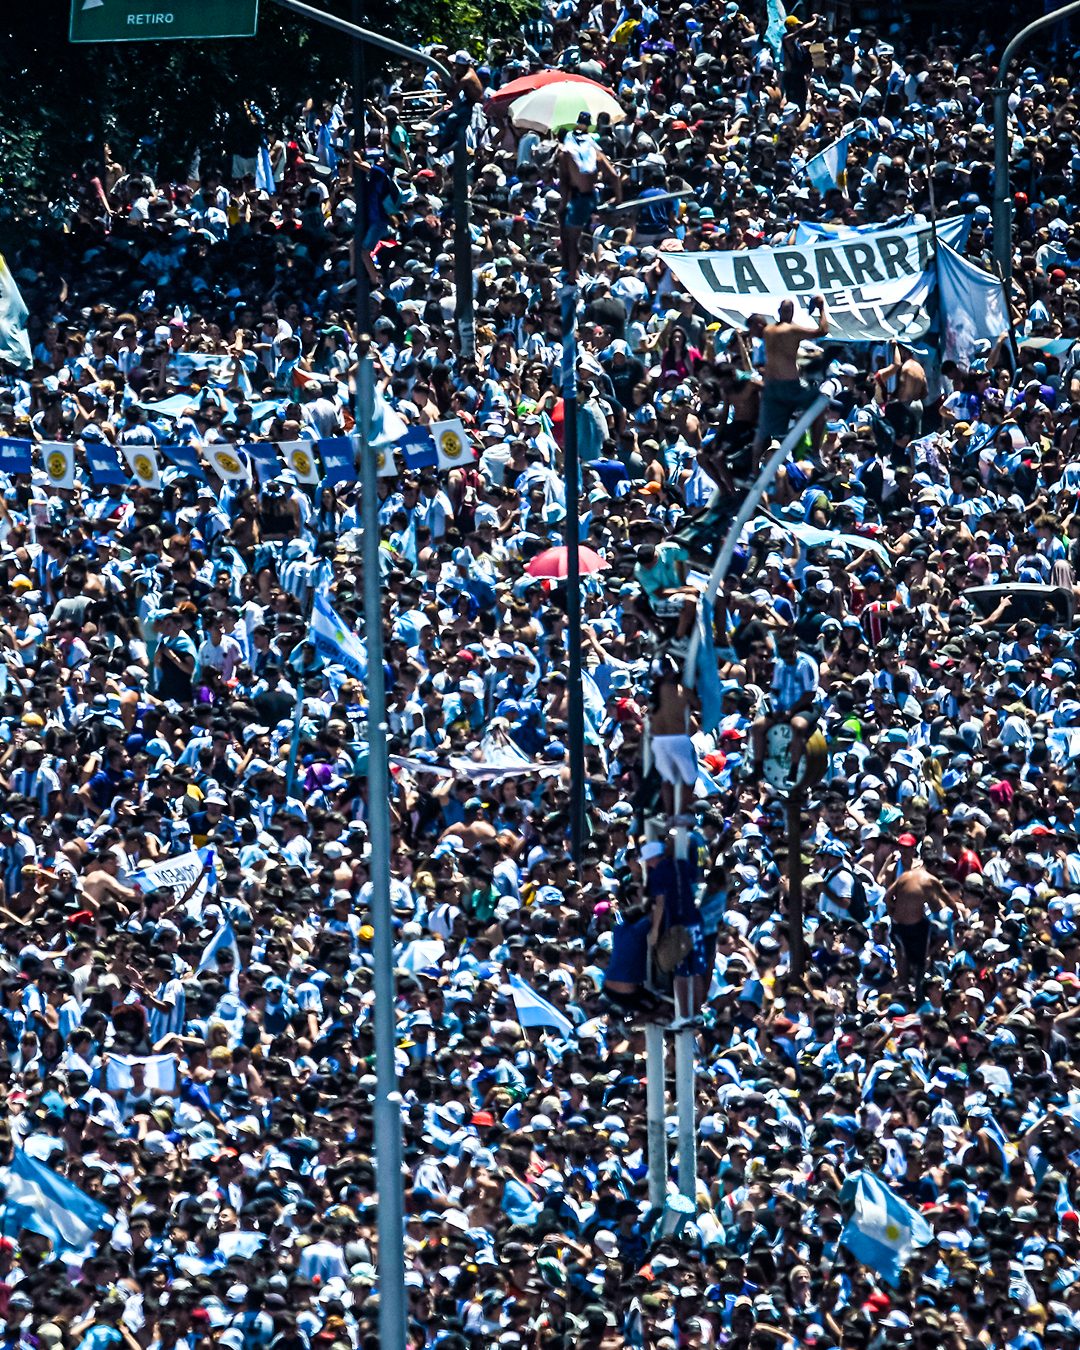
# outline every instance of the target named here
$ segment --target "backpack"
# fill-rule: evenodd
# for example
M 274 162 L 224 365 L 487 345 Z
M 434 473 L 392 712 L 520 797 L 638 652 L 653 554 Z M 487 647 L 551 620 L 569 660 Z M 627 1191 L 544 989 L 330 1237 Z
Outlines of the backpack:
M 827 891 L 833 878 L 843 872 L 850 871 L 852 878 L 852 892 L 847 906 L 850 917 L 856 922 L 862 924 L 870 917 L 870 908 L 865 884 L 856 869 L 840 865 L 829 872 L 824 880 L 824 886 Z M 838 897 L 830 892 L 831 898 L 839 903 Z

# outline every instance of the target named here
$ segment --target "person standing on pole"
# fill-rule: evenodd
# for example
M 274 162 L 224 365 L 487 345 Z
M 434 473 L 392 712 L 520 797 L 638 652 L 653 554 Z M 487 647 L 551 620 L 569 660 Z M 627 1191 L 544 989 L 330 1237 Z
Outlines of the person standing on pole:
M 811 405 L 817 391 L 801 377 L 797 362 L 800 345 L 804 341 L 826 336 L 830 330 L 825 298 L 819 294 L 811 300 L 808 307 L 810 314 L 817 313 L 817 322 L 813 325 L 794 323 L 794 302 L 785 299 L 779 307 L 777 322 L 769 323 L 763 315 L 754 314 L 747 323 L 750 337 L 763 339 L 765 350 L 764 381 L 761 397 L 758 430 L 754 445 L 755 466 L 760 459 L 763 448 L 771 440 L 786 435 L 793 417 Z M 815 451 L 820 442 L 824 422 L 820 419 L 812 431 Z
M 561 233 L 562 260 L 566 282 L 571 283 L 576 279 L 580 257 L 580 238 L 591 221 L 599 201 L 597 189 L 601 176 L 611 185 L 615 200 L 620 202 L 622 195 L 621 178 L 606 156 L 599 150 L 591 133 L 592 117 L 587 111 L 578 115 L 577 125 L 564 137 L 559 158 L 559 183 L 562 202 Z

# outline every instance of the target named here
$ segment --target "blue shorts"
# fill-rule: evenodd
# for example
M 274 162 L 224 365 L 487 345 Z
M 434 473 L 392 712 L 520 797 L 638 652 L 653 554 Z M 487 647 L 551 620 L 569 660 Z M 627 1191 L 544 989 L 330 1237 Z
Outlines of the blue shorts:
M 563 217 L 563 224 L 572 229 L 584 229 L 589 223 L 598 205 L 598 193 L 594 190 L 588 193 L 582 193 L 574 192 L 565 209 Z

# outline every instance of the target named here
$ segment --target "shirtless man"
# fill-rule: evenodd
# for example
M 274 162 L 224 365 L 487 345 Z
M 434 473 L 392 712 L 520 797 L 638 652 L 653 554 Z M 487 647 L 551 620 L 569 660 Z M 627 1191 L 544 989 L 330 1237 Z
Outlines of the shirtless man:
M 800 345 L 805 340 L 824 337 L 830 329 L 824 296 L 817 295 L 812 299 L 808 308 L 811 313 L 817 312 L 816 326 L 793 323 L 794 303 L 786 299 L 779 308 L 777 323 L 769 324 L 763 315 L 752 315 L 747 326 L 750 337 L 763 338 L 765 346 L 764 383 L 762 389 L 757 434 L 754 445 L 755 467 L 765 445 L 774 438 L 783 438 L 788 432 L 793 416 L 809 407 L 814 401 L 817 392 L 800 377 L 797 361 Z M 814 449 L 819 448 L 824 424 L 824 417 L 816 420 L 812 433 Z
M 902 872 L 886 890 L 884 900 L 892 925 L 892 933 L 898 956 L 898 976 L 911 983 L 917 1001 L 921 1000 L 923 982 L 932 932 L 929 912 L 939 911 L 943 905 L 952 908 L 960 918 L 966 917 L 944 887 L 919 861 Z
M 559 182 L 563 208 L 561 236 L 562 258 L 566 282 L 571 283 L 576 279 L 580 257 L 580 237 L 590 222 L 598 204 L 597 184 L 602 175 L 612 187 L 615 201 L 621 201 L 622 186 L 620 177 L 605 155 L 599 150 L 590 133 L 592 119 L 589 113 L 581 112 L 575 128 L 564 138 L 559 157 Z
M 893 362 L 876 372 L 874 377 L 876 394 L 884 408 L 884 415 L 898 434 L 905 433 L 909 438 L 921 435 L 924 402 L 928 389 L 925 368 L 910 352 L 906 358 L 900 345 L 895 344 Z M 893 376 L 897 377 L 896 387 L 890 398 L 886 386 Z
M 698 753 L 689 732 L 689 718 L 692 696 L 681 683 L 678 666 L 669 658 L 661 658 L 662 663 L 654 678 L 650 723 L 651 738 L 650 742 L 654 763 L 662 782 L 662 801 L 665 812 L 671 816 L 677 808 L 675 787 L 683 787 L 682 801 L 689 801 L 698 777 Z

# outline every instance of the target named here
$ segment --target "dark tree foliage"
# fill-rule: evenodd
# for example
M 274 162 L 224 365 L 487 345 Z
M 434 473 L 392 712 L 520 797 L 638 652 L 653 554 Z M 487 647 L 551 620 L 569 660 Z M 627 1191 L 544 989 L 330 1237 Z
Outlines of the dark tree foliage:
M 185 174 L 198 150 L 205 157 L 225 155 L 244 120 L 243 101 L 255 102 L 272 125 L 291 118 L 308 97 L 330 94 L 351 76 L 350 43 L 330 30 L 309 28 L 269 0 L 261 0 L 258 35 L 252 39 L 72 45 L 67 38 L 71 0 L 12 0 L 0 7 L 0 220 L 44 213 L 46 202 L 62 205 L 73 176 L 101 163 L 105 143 L 119 161 L 168 178 Z M 438 38 L 458 46 L 518 32 L 533 0 L 486 0 L 482 7 L 471 0 L 364 0 L 356 17 L 367 26 L 414 45 Z M 315 0 L 316 6 L 349 18 L 354 17 L 351 0 Z M 369 50 L 368 70 L 376 70 L 381 54 Z

